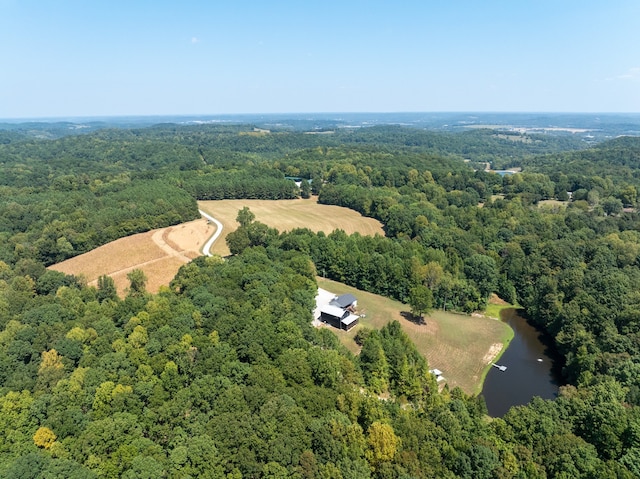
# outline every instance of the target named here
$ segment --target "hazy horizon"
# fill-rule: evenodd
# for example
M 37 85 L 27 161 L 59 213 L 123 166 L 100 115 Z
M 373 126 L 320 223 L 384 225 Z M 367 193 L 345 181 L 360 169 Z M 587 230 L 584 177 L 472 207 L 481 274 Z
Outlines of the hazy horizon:
M 522 2 L 459 0 L 455 2 L 409 1 L 391 5 L 385 2 L 357 0 L 302 3 L 285 0 L 277 2 L 153 2 L 43 2 L 35 0 L 0 0 L 0 41 L 4 74 L 0 76 L 0 118 L 63 118 L 131 116 L 207 116 L 214 115 L 355 112 L 597 112 L 640 113 L 640 60 L 635 51 L 640 42 L 640 2 L 633 0 L 581 0 Z
M 640 112 L 593 111 L 587 112 L 565 111 L 464 111 L 346 111 L 324 112 L 260 112 L 238 113 L 215 113 L 173 114 L 169 113 L 147 114 L 78 115 L 72 115 L 29 117 L 0 117 L 0 122 L 19 122 L 40 121 L 47 122 L 80 120 L 85 121 L 95 121 L 122 118 L 134 119 L 159 118 L 230 118 L 245 117 L 254 118 L 263 116 L 268 117 L 297 117 L 310 116 L 310 118 L 326 117 L 338 115 L 434 115 L 438 116 L 451 115 L 482 115 L 511 116 L 536 115 L 560 117 L 567 116 L 581 116 L 579 117 L 598 115 L 607 116 L 640 117 Z

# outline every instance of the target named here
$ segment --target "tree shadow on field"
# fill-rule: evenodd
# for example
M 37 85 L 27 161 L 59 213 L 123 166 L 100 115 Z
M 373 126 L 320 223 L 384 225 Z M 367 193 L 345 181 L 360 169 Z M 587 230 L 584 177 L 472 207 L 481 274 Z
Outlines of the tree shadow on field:
M 411 322 L 417 325 L 426 325 L 426 322 L 424 316 L 417 316 L 412 313 L 408 311 L 403 311 L 400 313 L 402 317 Z

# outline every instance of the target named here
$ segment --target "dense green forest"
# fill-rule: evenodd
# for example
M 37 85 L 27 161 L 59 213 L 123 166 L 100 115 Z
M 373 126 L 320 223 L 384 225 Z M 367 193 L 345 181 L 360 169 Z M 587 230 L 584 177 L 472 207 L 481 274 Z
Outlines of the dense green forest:
M 640 181 L 640 138 L 621 138 L 586 148 L 570 137 L 495 133 L 487 129 L 447 135 L 402 127 L 377 127 L 319 135 L 285 131 L 268 133 L 243 125 L 157 126 L 149 128 L 107 129 L 46 140 L 10 130 L 0 137 L 0 478 L 46 477 L 413 478 L 628 478 L 640 476 L 640 219 L 636 211 Z M 491 293 L 523 306 L 531 322 L 550 335 L 561 357 L 565 385 L 556 399 L 513 408 L 503 418 L 488 418 L 483 400 L 452 389 L 439 392 L 426 363 L 396 323 L 359 335 L 363 351 L 356 357 L 343 348 L 330 330 L 310 327 L 318 270 L 334 280 L 407 302 L 418 287 L 429 291 L 433 307 L 469 312 L 484 308 Z M 386 237 L 315 233 L 305 228 L 283 233 L 249 220 L 229 237 L 230 258 L 200 258 L 183 267 L 170 286 L 156 295 L 145 293 L 144 278 L 132 273 L 129 295 L 119 299 L 108 276 L 91 288 L 79 278 L 48 270 L 44 267 L 126 235 L 196 218 L 198 199 L 239 198 L 287 199 L 302 194 L 286 175 L 308 179 L 320 202 L 349 207 L 384 223 Z M 523 168 L 522 173 L 504 176 L 484 171 L 483 162 Z

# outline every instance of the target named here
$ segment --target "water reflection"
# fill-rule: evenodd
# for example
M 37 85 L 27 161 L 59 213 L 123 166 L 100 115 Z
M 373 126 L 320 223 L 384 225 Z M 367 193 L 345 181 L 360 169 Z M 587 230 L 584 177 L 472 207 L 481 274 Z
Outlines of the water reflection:
M 508 309 L 502 311 L 502 320 L 514 330 L 514 337 L 508 348 L 497 362 L 507 367 L 504 372 L 492 367 L 486 378 L 482 393 L 485 399 L 489 414 L 493 417 L 502 417 L 511 406 L 527 404 L 535 395 L 546 399 L 556 398 L 558 391 L 558 384 L 557 377 L 552 369 L 552 359 L 547 353 L 546 347 L 540 339 L 538 331 L 526 322 L 515 309 Z

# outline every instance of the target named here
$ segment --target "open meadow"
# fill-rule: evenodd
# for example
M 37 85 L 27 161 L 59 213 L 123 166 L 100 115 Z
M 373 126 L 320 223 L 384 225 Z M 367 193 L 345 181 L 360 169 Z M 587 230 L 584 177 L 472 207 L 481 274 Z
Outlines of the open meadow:
M 512 337 L 512 331 L 506 324 L 492 318 L 451 313 L 437 310 L 425 317 L 425 324 L 417 324 L 405 318 L 402 313 L 407 313 L 410 309 L 408 305 L 377 295 L 365 292 L 328 279 L 318 278 L 318 286 L 336 294 L 352 293 L 358 300 L 358 313 L 365 315 L 354 328 L 347 332 L 332 328 L 344 345 L 355 354 L 359 353 L 359 346 L 355 343 L 354 338 L 359 329 L 363 327 L 379 329 L 393 320 L 399 321 L 401 326 L 427 360 L 430 368 L 436 368 L 441 370 L 450 388 L 458 386 L 468 394 L 480 393 L 485 374 L 493 361 Z
M 168 285 L 182 265 L 201 254 L 201 248 L 210 236 L 215 233 L 216 228 L 204 219 L 199 219 L 190 222 L 121 238 L 88 252 L 52 266 L 49 269 L 75 275 L 82 275 L 90 285 L 96 285 L 99 277 L 107 274 L 114 279 L 119 295 L 123 296 L 129 284 L 127 274 L 134 269 L 142 269 L 148 278 L 147 291 L 156 293 L 162 285 Z
M 148 292 L 156 293 L 160 287 L 168 285 L 183 264 L 202 254 L 202 249 L 207 240 L 216 232 L 216 226 L 202 218 L 190 222 L 134 235 L 111 242 L 96 249 L 52 266 L 50 268 L 64 273 L 84 276 L 89 284 L 95 285 L 100 275 L 109 275 L 114 279 L 119 294 L 123 297 L 129 284 L 127 274 L 134 269 L 142 269 L 148 278 L 147 287 Z M 225 239 L 227 234 L 239 227 L 235 219 L 239 210 L 247 205 L 255 215 L 257 220 L 282 231 L 300 227 L 307 227 L 314 231 L 323 231 L 327 233 L 339 228 L 349 233 L 358 232 L 364 235 L 384 234 L 381 224 L 376 220 L 364 217 L 352 210 L 342 207 L 318 204 L 316 197 L 303 200 L 227 200 L 198 202 L 199 208 L 210 214 L 222 223 L 224 230 L 211 249 L 210 253 L 225 256 L 229 254 Z
M 363 235 L 385 234 L 380 222 L 372 218 L 365 217 L 353 210 L 339 206 L 319 204 L 316 196 L 308 199 L 280 200 L 229 200 L 199 201 L 198 205 L 200 209 L 219 220 L 223 225 L 223 233 L 211 249 L 211 253 L 226 256 L 230 254 L 225 241 L 226 235 L 236 229 L 238 225 L 236 219 L 238 211 L 247 206 L 255 216 L 257 221 L 261 222 L 282 232 L 301 227 L 310 229 L 315 232 L 323 231 L 328 234 L 336 229 L 342 229 L 348 234 L 357 232 Z

